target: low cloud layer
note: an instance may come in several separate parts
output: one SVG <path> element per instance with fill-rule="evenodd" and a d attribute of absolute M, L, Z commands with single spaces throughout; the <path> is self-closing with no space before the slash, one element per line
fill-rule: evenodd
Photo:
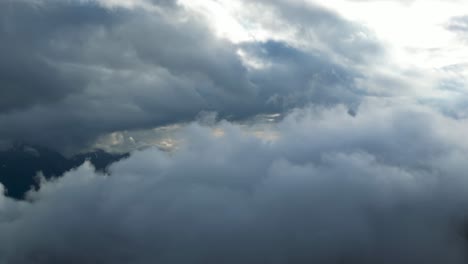
<path fill-rule="evenodd" d="M 425 107 L 408 104 L 378 101 L 365 103 L 355 117 L 348 115 L 346 107 L 320 108 L 297 110 L 271 129 L 278 136 L 273 140 L 246 133 L 246 129 L 226 121 L 209 127 L 194 122 L 177 135 L 186 142 L 176 152 L 166 152 L 155 149 L 136 152 L 129 158 L 111 166 L 111 176 L 96 175 L 88 163 L 54 181 L 43 182 L 40 191 L 31 193 L 28 202 L 16 202 L 4 197 L 0 198 L 0 261 L 6 263 L 308 263 L 466 263 L 466 217 L 468 207 L 466 165 L 468 146 L 457 139 L 468 124 L 441 115 Z"/>

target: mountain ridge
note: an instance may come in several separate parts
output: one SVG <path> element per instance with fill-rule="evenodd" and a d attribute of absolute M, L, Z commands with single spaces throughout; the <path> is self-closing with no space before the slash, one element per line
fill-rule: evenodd
<path fill-rule="evenodd" d="M 33 188 L 39 188 L 36 176 L 40 171 L 46 179 L 57 177 L 70 170 L 80 166 L 88 159 L 97 171 L 103 173 L 107 173 L 108 166 L 113 163 L 129 156 L 129 153 L 115 154 L 99 149 L 90 152 L 77 154 L 70 157 L 66 157 L 58 152 L 45 147 L 20 143 L 15 143 L 11 148 L 0 151 L 0 181 L 4 186 L 6 190 L 6 196 L 16 199 L 23 199 L 26 192 Z"/>

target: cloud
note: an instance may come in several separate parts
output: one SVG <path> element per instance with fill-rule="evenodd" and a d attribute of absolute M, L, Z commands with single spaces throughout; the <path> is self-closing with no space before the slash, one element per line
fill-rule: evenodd
<path fill-rule="evenodd" d="M 71 2 L 67 3 L 53 2 L 46 6 L 20 1 L 1 1 L 0 6 L 0 14 L 2 18 L 0 25 L 0 34 L 3 43 L 0 52 L 0 80 L 2 88 L 0 90 L 0 113 L 26 108 L 32 105 L 56 102 L 71 93 L 78 92 L 86 82 L 80 75 L 63 69 L 54 63 L 56 59 L 60 59 L 60 55 L 57 50 L 60 43 L 63 39 L 73 38 L 68 41 L 76 41 L 79 37 L 89 33 L 88 26 L 93 25 L 104 25 L 110 18 L 108 12 L 93 5 L 82 5 Z"/>
<path fill-rule="evenodd" d="M 451 18 L 451 19 L 446 27 L 449 30 L 462 35 L 467 34 L 468 30 L 468 15 L 464 16 L 459 16 Z"/>
<path fill-rule="evenodd" d="M 266 15 L 258 20 L 262 27 L 270 30 L 278 35 L 282 31 L 289 31 L 291 36 L 288 40 L 298 45 L 305 47 L 312 51 L 324 53 L 332 57 L 334 61 L 347 65 L 352 64 L 368 63 L 374 59 L 380 57 L 384 51 L 382 44 L 379 42 L 373 32 L 361 25 L 352 21 L 349 21 L 340 16 L 334 11 L 325 8 L 316 3 L 305 1 L 290 1 L 280 0 L 268 1 L 260 0 L 258 1 L 245 1 L 246 7 L 251 9 L 251 16 L 255 16 L 261 10 L 268 10 L 273 14 L 269 16 Z"/>
<path fill-rule="evenodd" d="M 462 113 L 464 100 L 448 109 L 443 102 L 428 103 L 405 88 L 422 89 L 429 98 L 439 75 L 429 78 L 417 70 L 405 70 L 376 62 L 386 57 L 384 48 L 368 29 L 341 17 L 332 11 L 303 1 L 237 1 L 242 8 L 238 15 L 252 39 L 247 41 L 233 42 L 217 34 L 207 18 L 180 2 L 164 0 L 140 1 L 114 0 L 84 1 L 0 1 L 0 37 L 5 40 L 0 53 L 0 141 L 23 140 L 71 152 L 94 144 L 99 137 L 104 145 L 120 144 L 137 148 L 146 139 L 154 137 L 155 127 L 167 148 L 136 151 L 127 159 L 111 166 L 109 175 L 96 174 L 89 163 L 54 180 L 42 180 L 40 190 L 29 192 L 28 201 L 16 201 L 0 195 L 0 263 L 279 263 L 465 263 L 467 243 L 467 172 L 468 145 L 463 140 L 468 124 Z M 448 29 L 462 33 L 464 17 L 454 18 Z M 451 77 L 441 88 L 463 92 Z M 452 74 L 464 74 L 464 64 L 443 69 Z"/>
<path fill-rule="evenodd" d="M 294 111 L 271 129 L 280 135 L 274 140 L 255 137 L 238 125 L 224 121 L 213 125 L 224 133 L 213 135 L 213 127 L 192 123 L 177 135 L 185 142 L 177 151 L 170 153 L 154 149 L 136 152 L 131 157 L 112 166 L 110 176 L 96 175 L 88 163 L 54 181 L 43 182 L 40 191 L 31 193 L 28 202 L 16 202 L 4 197 L 0 197 L 0 259 L 5 263 L 214 263 L 464 263 L 466 250 L 465 231 L 467 200 L 466 160 L 468 153 L 468 145 L 458 140 L 468 124 L 442 115 L 426 107 L 398 102 L 377 100 L 365 102 L 356 116 L 350 116 L 344 106 L 329 108 L 317 107 Z"/>
<path fill-rule="evenodd" d="M 375 55 L 379 45 L 373 38 L 360 37 L 363 30 L 327 10 L 313 6 L 304 9 L 279 2 L 274 5 L 258 2 L 277 12 L 282 21 L 291 20 L 291 24 L 285 24 L 280 28 L 298 27 L 297 34 L 313 35 L 321 44 L 331 46 L 326 50 L 295 45 L 296 41 L 291 39 L 254 41 L 235 44 L 217 36 L 211 29 L 207 20 L 188 8 L 171 1 L 141 1 L 133 6 L 124 1 L 66 1 L 43 0 L 34 2 L 18 1 L 5 1 L 1 3 L 0 33 L 6 41 L 0 52 L 1 61 L 0 68 L 0 139 L 17 140 L 46 145 L 64 151 L 73 151 L 93 144 L 97 137 L 115 132 L 149 128 L 191 121 L 202 111 L 216 111 L 222 117 L 240 120 L 264 113 L 286 112 L 293 108 L 312 103 L 327 105 L 339 103 L 357 105 L 365 93 L 354 86 L 354 78 L 359 75 L 354 63 L 362 63 L 367 54 Z M 255 59 L 260 60 L 260 64 L 269 66 L 261 68 L 250 67 L 248 61 Z M 247 56 L 238 55 L 244 48 Z"/>

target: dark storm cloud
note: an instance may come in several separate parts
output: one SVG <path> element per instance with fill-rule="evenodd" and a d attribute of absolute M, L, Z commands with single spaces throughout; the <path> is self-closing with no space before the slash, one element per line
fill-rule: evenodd
<path fill-rule="evenodd" d="M 0 52 L 0 112 L 23 109 L 38 104 L 46 104 L 56 102 L 70 94 L 82 90 L 87 80 L 84 76 L 62 69 L 59 64 L 63 59 L 58 50 L 61 42 L 65 39 L 67 43 L 74 42 L 77 47 L 85 39 L 79 38 L 88 34 L 90 27 L 103 26 L 114 22 L 106 10 L 95 5 L 83 5 L 72 2 L 49 1 L 45 7 L 42 2 L 15 1 L 1 1 L 0 6 L 0 37 L 2 41 Z"/>
<path fill-rule="evenodd" d="M 268 89 L 260 91 L 260 96 L 264 96 L 269 105 L 273 111 L 280 112 L 290 108 L 304 106 L 310 103 L 330 105 L 341 103 L 345 103 L 349 106 L 353 106 L 359 103 L 365 93 L 354 84 L 354 79 L 362 75 L 354 70 L 353 70 L 331 62 L 329 58 L 316 54 L 305 52 L 294 48 L 285 43 L 281 42 L 269 41 L 269 42 L 246 45 L 245 49 L 248 54 L 262 61 L 270 66 L 264 69 L 259 69 L 251 73 L 251 78 L 252 82 L 260 84 Z"/>
<path fill-rule="evenodd" d="M 226 263 L 403 263 L 465 263 L 466 247 L 465 232 L 468 184 L 465 173 L 467 169 L 468 145 L 457 141 L 458 133 L 466 125 L 423 107 L 377 101 L 364 103 L 362 113 L 352 118 L 342 106 L 326 110 L 318 108 L 295 111 L 277 125 L 278 140 L 270 142 L 248 135 L 239 126 L 224 122 L 215 126 L 225 132 L 223 137 L 215 137 L 211 128 L 193 124 L 178 135 L 186 142 L 177 152 L 169 153 L 154 149 L 135 153 L 127 160 L 112 166 L 112 176 L 98 175 L 87 165 L 54 181 L 43 183 L 40 192 L 31 193 L 29 202 L 16 202 L 0 196 L 0 262 L 7 263 Z"/>
<path fill-rule="evenodd" d="M 112 28 L 100 28 L 90 27 L 93 31 L 84 36 L 83 42 L 76 44 L 74 39 L 63 37 L 58 51 L 51 55 L 64 57 L 63 66 L 85 77 L 87 82 L 80 93 L 70 94 L 58 102 L 33 106 L 25 110 L 0 116 L 2 136 L 9 138 L 17 137 L 29 141 L 36 141 L 50 145 L 67 145 L 73 142 L 79 145 L 102 133 L 157 125 L 188 120 L 196 116 L 200 110 L 218 110 L 236 114 L 243 111 L 256 112 L 248 109 L 254 107 L 254 91 L 246 76 L 246 71 L 237 55 L 233 45 L 225 41 L 215 39 L 201 22 L 193 21 L 182 23 L 140 10 L 123 10 L 112 14 L 126 21 L 120 24 L 112 24 Z M 166 9 L 168 16 L 181 16 L 171 9 Z M 55 89 L 68 89 L 60 87 Z"/>
<path fill-rule="evenodd" d="M 150 11 L 142 7 L 131 9 L 116 7 L 108 9 L 93 1 L 62 1 L 44 0 L 35 2 L 11 1 L 2 2 L 0 26 L 3 42 L 0 54 L 0 138 L 20 140 L 47 145 L 62 150 L 79 148 L 91 143 L 100 135 L 115 131 L 145 128 L 192 120 L 201 111 L 216 111 L 223 117 L 241 119 L 261 113 L 281 112 L 310 103 L 327 104 L 343 103 L 357 105 L 362 95 L 353 85 L 353 78 L 358 75 L 353 68 L 353 63 L 362 62 L 368 54 L 375 54 L 378 46 L 372 39 L 361 38 L 360 29 L 330 12 L 317 7 L 302 8 L 285 6 L 281 1 L 267 7 L 281 10 L 282 19 L 291 21 L 291 25 L 305 31 L 309 27 L 321 42 L 330 45 L 330 52 L 303 50 L 284 42 L 246 43 L 238 45 L 216 37 L 209 28 L 207 21 L 179 6 L 173 1 L 151 1 L 160 11 Z M 270 64 L 272 68 L 256 69 L 247 67 L 238 54 L 238 48 L 247 48 L 250 55 Z M 333 58 L 334 54 L 354 62 L 341 65 Z"/>

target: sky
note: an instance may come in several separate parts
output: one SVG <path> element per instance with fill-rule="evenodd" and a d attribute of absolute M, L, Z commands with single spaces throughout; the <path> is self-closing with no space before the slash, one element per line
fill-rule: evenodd
<path fill-rule="evenodd" d="M 281 115 L 295 108 L 310 105 L 347 105 L 354 113 L 362 100 L 374 97 L 413 100 L 432 105 L 447 114 L 456 117 L 466 117 L 465 97 L 467 69 L 465 4 L 461 1 L 355 1 L 349 0 L 315 1 L 298 0 L 286 1 L 241 1 L 207 0 L 153 1 L 97 0 L 87 1 L 69 0 L 63 1 L 5 1 L 2 5 L 2 35 L 6 40 L 1 55 L 4 62 L 1 71 L 4 88 L 1 92 L 0 121 L 0 141 L 7 147 L 13 140 L 48 146 L 68 154 L 99 147 L 114 151 L 129 151 L 137 146 L 154 145 L 169 140 L 158 132 L 161 127 L 174 127 L 194 120 L 203 112 L 217 113 L 220 119 L 242 122 L 264 115 Z"/>
<path fill-rule="evenodd" d="M 107 175 L 95 171 L 90 162 L 49 180 L 37 173 L 40 189 L 30 191 L 22 201 L 7 197 L 8 189 L 0 184 L 0 264 L 45 263 L 290 263 L 403 263 L 466 263 L 468 256 L 468 143 L 464 140 L 468 125 L 468 5 L 466 1 L 418 0 L 81 0 L 8 0 L 0 1 L 0 148 L 7 149 L 17 141 L 44 147 L 70 155 L 98 148 L 111 152 L 130 152 L 130 157 L 112 164 Z"/>

